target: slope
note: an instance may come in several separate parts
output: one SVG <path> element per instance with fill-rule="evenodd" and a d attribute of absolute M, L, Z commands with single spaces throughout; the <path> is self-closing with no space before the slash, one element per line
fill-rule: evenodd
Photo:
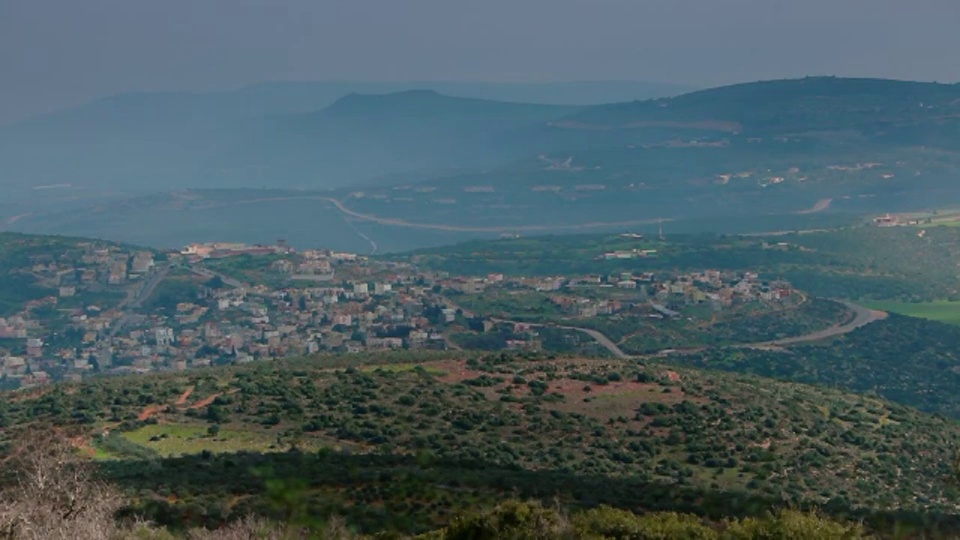
<path fill-rule="evenodd" d="M 957 141 L 960 134 L 960 85 L 826 77 L 750 83 L 700 91 L 676 97 L 591 107 L 541 126 L 536 135 L 538 151 L 491 171 L 467 174 L 430 182 L 431 193 L 412 196 L 412 204 L 390 204 L 399 195 L 383 192 L 355 204 L 356 211 L 386 217 L 418 216 L 420 220 L 481 226 L 496 223 L 525 226 L 533 215 L 556 224 L 569 224 L 574 217 L 581 223 L 628 216 L 641 219 L 781 215 L 805 211 L 821 201 L 832 201 L 822 212 L 900 211 L 960 200 L 954 179 L 960 167 Z M 457 201 L 453 208 L 437 207 L 436 200 Z"/>
<path fill-rule="evenodd" d="M 370 357 L 322 357 L 130 379 L 111 379 L 55 388 L 40 394 L 13 394 L 3 405 L 5 423 L 26 428 L 36 422 L 79 426 L 98 449 L 113 480 L 144 496 L 140 505 L 161 523 L 190 522 L 269 510 L 264 497 L 262 474 L 272 468 L 276 485 L 297 485 L 313 515 L 343 514 L 355 525 L 371 531 L 387 523 L 409 531 L 426 530 L 465 504 L 499 499 L 508 492 L 586 507 L 602 503 L 631 508 L 687 510 L 716 517 L 762 512 L 772 504 L 824 504 L 835 513 L 892 509 L 935 511 L 950 508 L 955 489 L 947 480 L 960 430 L 955 422 L 882 401 L 819 388 L 747 377 L 609 360 L 498 355 L 486 357 L 404 354 Z M 187 404 L 176 401 L 192 387 Z"/>
<path fill-rule="evenodd" d="M 270 178 L 272 186 L 338 187 L 388 174 L 429 171 L 439 169 L 488 167 L 523 155 L 531 140 L 529 128 L 574 111 L 574 107 L 506 103 L 445 96 L 432 91 L 419 90 L 383 95 L 349 94 L 321 112 L 268 118 L 259 133 L 252 133 L 249 139 L 212 160 L 211 169 L 225 172 L 235 181 L 244 181 L 250 170 Z"/>
<path fill-rule="evenodd" d="M 32 120 L 0 130 L 0 157 L 6 162 L 3 179 L 19 192 L 40 185 L 68 186 L 72 190 L 108 189 L 128 192 L 189 187 L 259 187 L 267 183 L 274 187 L 331 187 L 381 174 L 403 172 L 413 168 L 490 165 L 511 147 L 506 132 L 573 112 L 575 107 L 521 105 L 442 96 L 430 91 L 411 91 L 393 95 L 349 95 L 320 113 L 307 112 L 314 104 L 325 103 L 331 95 L 282 97 L 292 92 L 266 89 L 229 94 L 134 94 L 105 99 L 77 109 Z"/>

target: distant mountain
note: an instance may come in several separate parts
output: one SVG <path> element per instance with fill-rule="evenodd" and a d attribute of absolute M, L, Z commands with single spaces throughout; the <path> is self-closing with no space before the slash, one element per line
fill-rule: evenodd
<path fill-rule="evenodd" d="M 211 161 L 209 176 L 217 186 L 238 180 L 246 185 L 271 185 L 271 179 L 293 187 L 342 187 L 392 173 L 453 168 L 467 169 L 492 167 L 524 156 L 534 138 L 536 126 L 575 111 L 576 107 L 507 103 L 446 96 L 432 91 L 419 90 L 382 95 L 350 94 L 320 112 L 266 118 L 256 134 Z"/>
<path fill-rule="evenodd" d="M 512 130 L 572 113 L 575 107 L 502 103 L 444 96 L 431 91 L 410 91 L 383 96 L 350 94 L 319 113 L 310 107 L 328 100 L 334 92 L 309 95 L 308 88 L 280 86 L 276 88 L 253 88 L 230 94 L 134 94 L 101 100 L 78 109 L 36 119 L 0 130 L 0 180 L 13 189 L 62 184 L 136 192 L 193 187 L 305 186 L 314 187 L 342 186 L 354 180 L 421 168 L 493 166 L 498 162 L 488 160 L 517 157 L 515 152 L 503 153 L 510 140 L 502 130 Z"/>
<path fill-rule="evenodd" d="M 660 221 L 746 219 L 830 212 L 856 214 L 926 208 L 960 203 L 960 85 L 865 79 L 818 77 L 742 84 L 661 98 L 591 106 L 542 105 L 455 97 L 427 89 L 387 93 L 347 93 L 322 110 L 309 109 L 311 99 L 320 99 L 309 84 L 267 85 L 243 89 L 226 97 L 159 95 L 116 98 L 0 131 L 0 180 L 14 194 L 38 185 L 70 184 L 129 193 L 195 188 L 333 189 L 353 217 L 418 238 L 434 231 L 494 234 L 515 230 L 571 230 L 646 226 Z M 34 200 L 65 200 L 81 193 L 70 188 L 29 192 Z M 17 221 L 22 231 L 45 218 Z"/>
<path fill-rule="evenodd" d="M 640 127 L 662 122 L 679 127 L 693 127 L 725 132 L 784 133 L 829 130 L 878 130 L 903 127 L 926 121 L 953 122 L 960 113 L 960 84 L 945 84 L 873 79 L 852 79 L 828 77 L 809 78 L 748 83 L 698 91 L 674 97 L 630 102 L 594 107 L 573 115 L 556 124 L 602 129 Z"/>

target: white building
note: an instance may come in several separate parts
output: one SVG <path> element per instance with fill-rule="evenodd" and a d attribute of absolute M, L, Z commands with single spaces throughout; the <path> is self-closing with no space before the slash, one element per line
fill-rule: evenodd
<path fill-rule="evenodd" d="M 173 329 L 165 327 L 155 329 L 155 339 L 158 346 L 168 346 L 174 343 L 174 333 Z"/>

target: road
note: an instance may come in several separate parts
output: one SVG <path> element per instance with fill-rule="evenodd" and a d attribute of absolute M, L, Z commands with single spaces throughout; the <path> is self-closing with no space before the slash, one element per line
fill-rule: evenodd
<path fill-rule="evenodd" d="M 170 265 L 163 265 L 153 272 L 139 288 L 128 293 L 128 297 L 116 308 L 124 312 L 124 314 L 112 327 L 107 335 L 111 338 L 115 337 L 136 315 L 133 310 L 141 307 L 144 301 L 151 296 L 157 287 L 163 280 L 170 271 Z"/>
<path fill-rule="evenodd" d="M 622 359 L 628 359 L 633 357 L 623 351 L 611 340 L 601 332 L 591 329 L 579 327 L 563 326 L 558 326 L 558 328 L 578 331 L 586 334 L 591 337 L 615 356 Z"/>
<path fill-rule="evenodd" d="M 854 312 L 854 318 L 849 322 L 832 326 L 826 329 L 799 336 L 770 341 L 732 345 L 736 348 L 744 348 L 763 349 L 776 348 L 803 343 L 818 341 L 846 334 L 887 317 L 886 312 L 872 310 L 848 301 L 834 300 L 846 306 Z M 587 334 L 615 356 L 622 359 L 638 358 L 626 353 L 615 343 L 599 331 L 587 328 L 554 324 L 532 323 L 495 318 L 491 318 L 492 321 L 500 323 L 526 324 L 532 327 L 550 327 L 577 331 Z M 651 357 L 671 353 L 691 353 L 700 351 L 704 348 L 690 349 L 676 349 L 670 348 L 642 355 L 644 357 Z M 466 316 L 474 316 L 465 311 Z"/>
<path fill-rule="evenodd" d="M 222 280 L 224 284 L 228 285 L 234 288 L 248 288 L 244 283 L 220 273 L 202 267 L 192 266 L 188 267 L 190 271 L 198 275 L 211 279 L 218 277 Z"/>
<path fill-rule="evenodd" d="M 536 328 L 543 328 L 545 327 L 577 331 L 588 335 L 609 351 L 615 356 L 622 359 L 634 358 L 620 349 L 615 343 L 602 333 L 596 330 L 580 327 L 569 326 L 546 323 L 533 323 L 521 321 L 516 321 L 494 318 L 489 319 L 496 323 L 523 324 Z M 465 311 L 464 315 L 470 316 Z"/>
<path fill-rule="evenodd" d="M 118 305 L 117 309 L 124 311 L 124 315 L 112 326 L 108 334 L 110 338 L 114 337 L 138 315 L 134 311 L 141 307 L 146 300 L 151 296 L 159 285 L 170 272 L 171 266 L 167 264 L 156 269 L 139 288 L 130 290 L 126 299 Z M 245 288 L 244 284 L 236 280 L 210 270 L 191 266 L 190 271 L 207 278 L 220 277 L 226 285 L 236 288 Z"/>
<path fill-rule="evenodd" d="M 751 344 L 740 345 L 737 347 L 748 348 L 780 347 L 808 342 L 814 342 L 846 334 L 879 320 L 885 319 L 888 315 L 884 312 L 873 310 L 864 307 L 847 301 L 833 300 L 844 305 L 854 312 L 854 317 L 849 323 L 835 325 L 823 330 L 795 337 Z"/>
<path fill-rule="evenodd" d="M 811 214 L 821 212 L 827 210 L 831 206 L 833 199 L 831 198 L 825 198 L 820 200 L 811 208 L 807 209 L 796 212 L 798 214 Z"/>
<path fill-rule="evenodd" d="M 346 216 L 361 220 L 390 226 L 460 232 L 514 233 L 539 231 L 544 232 L 566 230 L 579 230 L 599 228 L 626 227 L 672 221 L 668 218 L 662 218 L 608 222 L 594 222 L 564 225 L 529 225 L 488 227 L 466 226 L 413 222 L 395 218 L 388 218 L 358 212 L 349 208 L 340 200 L 331 197 L 315 196 L 303 197 L 271 197 L 229 202 L 214 204 L 204 208 L 208 208 L 265 202 L 301 200 L 315 200 L 324 201 L 332 204 L 342 213 Z"/>

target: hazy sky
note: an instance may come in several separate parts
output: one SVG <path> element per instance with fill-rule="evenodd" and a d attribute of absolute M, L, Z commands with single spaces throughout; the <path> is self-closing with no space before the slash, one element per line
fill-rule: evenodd
<path fill-rule="evenodd" d="M 0 0 L 0 122 L 104 95 L 133 90 L 183 89 L 206 90 L 279 79 L 430 80 L 583 80 L 587 79 L 648 80 L 703 86 L 765 78 L 825 74 L 875 76 L 955 82 L 959 80 L 960 4 L 957 0 L 287 0 Z"/>

